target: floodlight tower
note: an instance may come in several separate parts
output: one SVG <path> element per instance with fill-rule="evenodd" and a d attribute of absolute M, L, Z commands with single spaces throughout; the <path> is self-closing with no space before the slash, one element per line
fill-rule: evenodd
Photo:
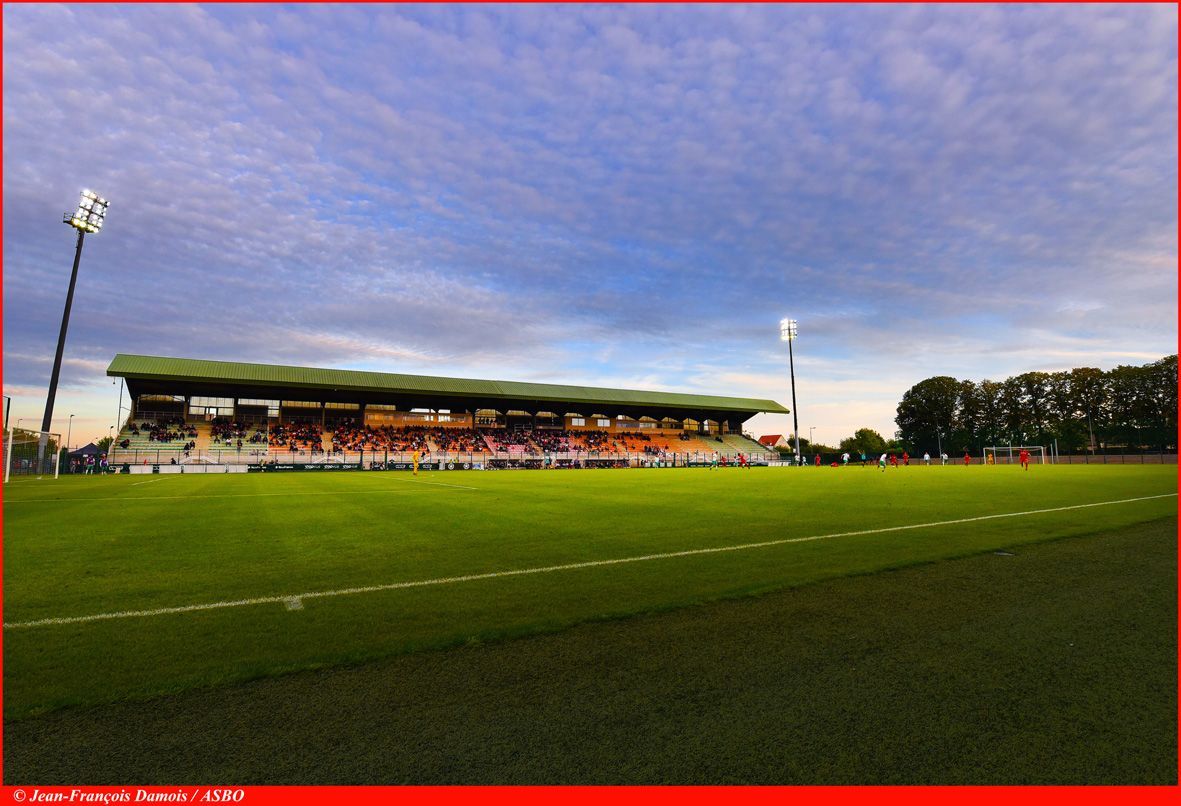
<path fill-rule="evenodd" d="M 792 343 L 798 335 L 797 321 L 793 319 L 782 319 L 780 323 L 780 331 L 781 341 L 787 341 L 789 348 L 789 364 L 791 377 L 793 428 L 795 443 L 795 453 L 798 466 L 800 454 L 799 434 L 794 377 L 794 359 L 792 349 Z"/>
<path fill-rule="evenodd" d="M 43 457 L 48 433 L 51 427 L 51 423 L 69 319 L 85 233 L 97 234 L 103 226 L 108 205 L 108 201 L 89 190 L 83 190 L 76 210 L 72 213 L 63 213 L 63 222 L 78 230 L 75 254 L 50 382 L 42 426 L 42 435 L 39 447 L 39 460 Z"/>

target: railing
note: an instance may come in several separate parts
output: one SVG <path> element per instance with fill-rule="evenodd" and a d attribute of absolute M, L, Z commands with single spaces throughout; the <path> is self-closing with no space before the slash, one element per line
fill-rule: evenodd
<path fill-rule="evenodd" d="M 236 448 L 184 452 L 173 449 L 114 449 L 110 458 L 112 466 L 134 466 L 177 465 L 182 466 L 219 465 L 246 466 L 266 463 L 352 465 L 371 469 L 375 465 L 412 463 L 413 452 L 377 450 L 336 453 L 314 452 L 307 450 L 268 450 L 244 446 L 240 450 Z M 466 464 L 483 468 L 550 467 L 560 468 L 597 466 L 604 464 L 625 465 L 631 467 L 678 467 L 707 465 L 712 462 L 713 451 L 648 453 L 636 451 L 559 451 L 544 453 L 528 450 L 480 451 L 479 452 L 443 451 L 420 454 L 420 465 Z M 761 464 L 780 459 L 777 453 L 751 453 L 732 451 L 718 451 L 719 462 L 729 465 L 738 464 L 738 454 L 742 453 L 748 463 Z"/>
<path fill-rule="evenodd" d="M 1094 454 L 1072 455 L 1059 455 L 1052 458 L 1047 457 L 1047 461 L 1057 464 L 1177 464 L 1178 456 L 1174 453 L 1163 453 L 1115 454 L 1098 453 Z"/>

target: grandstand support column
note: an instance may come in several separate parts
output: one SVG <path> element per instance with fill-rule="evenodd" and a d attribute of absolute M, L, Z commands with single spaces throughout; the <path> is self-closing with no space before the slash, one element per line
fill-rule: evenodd
<path fill-rule="evenodd" d="M 125 379 L 120 378 L 120 384 L 116 422 L 117 427 L 121 429 L 124 423 L 122 419 L 122 413 L 123 409 L 122 402 L 122 396 L 124 388 Z"/>

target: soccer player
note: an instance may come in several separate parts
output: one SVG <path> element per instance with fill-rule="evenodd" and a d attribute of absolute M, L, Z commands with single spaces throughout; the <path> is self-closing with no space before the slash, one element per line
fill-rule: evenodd
<path fill-rule="evenodd" d="M 821 457 L 819 453 L 815 455 L 814 461 L 814 465 L 817 467 L 821 466 Z"/>
<path fill-rule="evenodd" d="M 909 466 L 909 461 L 910 457 L 908 452 L 904 451 L 902 456 L 903 466 Z"/>
<path fill-rule="evenodd" d="M 887 455 L 888 454 L 884 453 L 880 456 L 878 464 L 880 469 L 885 473 L 887 461 Z"/>
<path fill-rule="evenodd" d="M 1030 452 L 1026 449 L 1022 449 L 1019 454 L 1019 460 L 1021 465 L 1025 471 L 1028 471 L 1028 468 L 1030 460 Z"/>
<path fill-rule="evenodd" d="M 842 466 L 847 466 L 850 458 L 850 454 L 847 451 L 842 454 Z"/>
<path fill-rule="evenodd" d="M 964 466 L 969 466 L 971 461 L 969 452 L 965 451 L 963 462 L 964 462 Z"/>
<path fill-rule="evenodd" d="M 415 449 L 412 454 L 413 471 L 413 475 L 416 476 L 418 475 L 418 471 L 421 454 L 419 449 Z"/>
<path fill-rule="evenodd" d="M 711 462 L 709 468 L 711 470 L 718 469 L 718 461 L 719 455 L 715 450 L 711 457 Z"/>
<path fill-rule="evenodd" d="M 924 463 L 927 466 L 931 465 L 930 464 L 930 456 L 929 452 L 925 452 L 923 457 Z"/>

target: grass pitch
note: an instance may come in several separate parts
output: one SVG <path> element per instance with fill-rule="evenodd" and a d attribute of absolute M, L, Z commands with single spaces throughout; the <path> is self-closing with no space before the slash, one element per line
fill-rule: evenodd
<path fill-rule="evenodd" d="M 334 667 L 496 639 L 559 631 L 577 623 L 630 616 L 986 552 L 1067 536 L 1109 532 L 1176 513 L 1176 469 L 1172 467 L 959 467 L 906 467 L 884 473 L 871 468 L 579 471 L 408 474 L 127 476 L 13 483 L 5 491 L 4 703 L 6 720 L 21 721 L 66 707 L 128 702 L 310 669 Z M 237 602 L 237 606 L 26 626 L 41 621 Z M 1131 499 L 1146 500 L 1007 517 L 992 516 Z M 391 584 L 484 577 L 394 589 Z M 772 543 L 740 550 L 714 550 L 756 543 Z M 508 572 L 575 566 L 526 574 Z"/>

